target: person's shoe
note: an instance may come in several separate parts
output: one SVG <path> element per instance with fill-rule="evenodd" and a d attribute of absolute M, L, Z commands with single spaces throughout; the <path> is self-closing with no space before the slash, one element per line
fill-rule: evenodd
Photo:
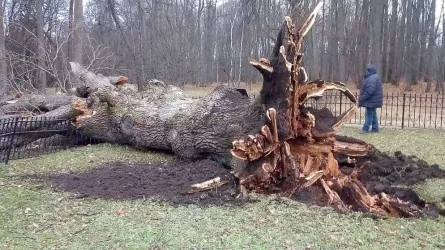
<path fill-rule="evenodd" d="M 366 131 L 362 130 L 361 129 L 360 134 L 366 134 L 370 132 Z"/>
<path fill-rule="evenodd" d="M 379 133 L 381 131 L 379 130 L 371 130 L 371 133 Z"/>

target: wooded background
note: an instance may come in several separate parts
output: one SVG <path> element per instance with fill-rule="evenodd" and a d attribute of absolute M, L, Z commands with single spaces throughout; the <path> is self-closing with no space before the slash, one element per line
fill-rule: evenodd
<path fill-rule="evenodd" d="M 107 75 L 127 75 L 132 83 L 142 83 L 155 78 L 177 85 L 192 84 L 255 82 L 260 80 L 260 75 L 247 63 L 250 58 L 266 57 L 270 55 L 279 28 L 285 15 L 289 15 L 295 20 L 300 20 L 312 10 L 318 0 L 108 0 L 29 0 L 0 0 L 0 17 L 3 23 L 0 27 L 0 96 L 9 91 L 46 91 L 49 86 L 65 91 L 76 85 L 76 80 L 69 73 L 69 61 L 80 62 L 90 70 Z M 362 80 L 366 64 L 370 62 L 376 64 L 384 81 L 391 84 L 407 83 L 406 91 L 419 82 L 427 82 L 427 91 L 437 91 L 442 93 L 445 76 L 445 29 L 443 0 L 326 0 L 323 5 L 322 11 L 305 44 L 305 66 L 312 80 L 318 78 L 352 82 L 359 86 Z"/>

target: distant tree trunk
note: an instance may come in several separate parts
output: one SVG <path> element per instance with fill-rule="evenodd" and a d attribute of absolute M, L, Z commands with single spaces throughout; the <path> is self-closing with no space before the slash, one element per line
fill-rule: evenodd
<path fill-rule="evenodd" d="M 413 65 L 415 49 L 414 47 L 415 39 L 415 19 L 415 0 L 406 1 L 408 5 L 407 18 L 407 28 L 405 46 L 407 46 L 407 50 L 406 57 L 403 62 L 404 62 L 407 74 L 407 83 L 405 91 L 412 91 L 412 85 L 416 82 L 416 78 L 417 74 Z"/>
<path fill-rule="evenodd" d="M 345 0 L 340 0 L 337 4 L 338 12 L 337 10 L 338 17 L 337 22 L 338 20 L 337 31 L 339 46 L 339 79 L 336 79 L 342 81 L 346 81 L 347 76 L 346 75 L 346 70 L 345 66 L 346 62 L 346 15 L 346 7 Z"/>
<path fill-rule="evenodd" d="M 326 74 L 325 67 L 326 54 L 325 41 L 326 31 L 325 33 L 326 27 L 325 29 L 326 23 L 326 1 L 323 1 L 322 12 L 322 23 L 321 48 L 321 57 L 320 74 L 320 78 L 327 78 L 325 74 Z"/>
<path fill-rule="evenodd" d="M 360 5 L 361 0 L 355 0 L 355 9 L 354 30 L 356 33 L 355 40 L 355 47 L 351 50 L 350 54 L 351 58 L 351 62 L 353 62 L 352 68 L 354 73 L 353 74 L 355 85 L 359 89 L 361 84 L 362 78 L 362 50 L 361 52 L 362 40 L 361 32 L 362 25 L 361 20 L 362 16 L 361 13 L 362 11 Z"/>
<path fill-rule="evenodd" d="M 358 48 L 360 49 L 359 53 L 360 59 L 358 67 L 359 67 L 358 74 L 361 76 L 363 76 L 366 65 L 368 63 L 369 53 L 369 26 L 368 28 L 369 18 L 370 4 L 369 0 L 365 0 L 363 1 L 362 10 L 360 28 L 359 37 L 360 35 Z M 360 76 L 358 84 L 361 86 L 362 82 L 362 78 Z"/>
<path fill-rule="evenodd" d="M 407 31 L 407 26 L 409 27 L 410 26 L 408 16 L 408 9 L 409 1 L 402 1 L 402 12 L 401 23 L 399 33 L 399 39 L 400 41 L 397 47 L 397 57 L 400 59 L 397 61 L 401 62 L 398 65 L 396 74 L 394 84 L 398 86 L 404 77 L 405 75 L 405 71 L 406 65 L 405 63 L 407 51 L 407 47 L 409 39 L 409 35 Z"/>
<path fill-rule="evenodd" d="M 328 63 L 329 61 L 328 68 L 328 79 L 331 80 L 338 80 L 338 70 L 333 68 L 338 65 L 338 42 L 339 32 L 335 29 L 339 26 L 337 26 L 338 10 L 337 6 L 338 4 L 338 0 L 331 0 L 330 4 L 330 13 L 329 11 L 330 19 L 330 24 L 329 22 L 330 27 L 328 45 L 328 59 L 329 57 Z"/>
<path fill-rule="evenodd" d="M 205 31 L 203 51 L 205 60 L 210 60 L 211 60 L 211 63 L 208 61 L 205 64 L 204 79 L 206 82 L 210 82 L 214 79 L 213 75 L 215 71 L 212 68 L 215 62 L 214 57 L 214 53 L 212 52 L 216 51 L 215 46 L 215 34 L 218 30 L 216 26 L 216 2 L 211 1 L 207 1 L 206 5 L 207 9 L 205 13 L 205 25 L 204 23 Z"/>
<path fill-rule="evenodd" d="M 441 46 L 439 62 L 440 66 L 440 78 L 437 84 L 436 88 L 438 92 L 439 93 L 444 94 L 445 84 L 445 33 L 442 32 L 442 43 L 441 41 L 442 46 Z M 445 1 L 442 5 L 442 30 L 445 30 L 445 11 L 443 11 L 444 9 Z"/>
<path fill-rule="evenodd" d="M 396 64 L 396 57 L 397 45 L 396 41 L 397 33 L 398 11 L 398 0 L 392 0 L 392 10 L 391 17 L 389 34 L 390 38 L 389 47 L 389 59 L 387 76 L 387 82 L 393 83 L 393 84 L 397 82 L 396 78 L 398 66 L 398 64 Z"/>
<path fill-rule="evenodd" d="M 83 41 L 84 33 L 83 24 L 84 20 L 83 13 L 83 0 L 75 0 L 74 3 L 74 28 L 73 35 L 74 37 L 73 42 L 74 40 L 73 49 L 73 57 L 74 61 L 79 63 L 82 64 L 83 60 Z"/>
<path fill-rule="evenodd" d="M 68 60 L 67 59 L 66 63 L 73 61 L 74 61 L 73 51 L 74 49 L 74 45 L 73 47 L 74 41 L 73 43 L 74 22 L 73 17 L 74 19 L 74 0 L 70 0 L 69 5 L 68 22 L 69 30 L 67 46 L 67 50 Z M 65 86 L 66 89 L 70 89 L 74 86 L 71 85 L 73 85 L 71 81 L 66 81 Z"/>
<path fill-rule="evenodd" d="M 429 32 L 429 27 L 430 27 L 428 19 L 430 17 L 427 13 L 426 8 L 426 4 L 427 0 L 420 0 L 418 4 L 418 11 L 421 16 L 421 20 L 420 25 L 416 26 L 418 27 L 417 35 L 419 38 L 419 55 L 416 59 L 417 80 L 422 82 L 427 80 L 425 76 L 426 71 L 424 70 L 428 67 L 425 67 L 426 59 L 427 54 L 428 56 L 427 45 L 427 39 Z"/>
<path fill-rule="evenodd" d="M 435 42 L 436 38 L 435 24 L 436 14 L 435 16 L 436 4 L 436 0 L 432 0 L 431 2 L 431 6 L 429 14 L 428 22 L 429 26 L 429 34 L 428 51 L 428 55 L 427 57 L 429 62 L 427 63 L 426 69 L 427 73 L 426 82 L 427 80 L 427 85 L 426 92 L 430 92 L 432 87 L 433 80 L 432 78 L 433 68 L 434 64 L 430 62 L 433 61 L 434 55 L 434 51 L 436 46 Z"/>
<path fill-rule="evenodd" d="M 232 84 L 233 77 L 234 61 L 235 57 L 234 48 L 234 31 L 233 31 L 238 12 L 236 12 L 234 17 L 230 25 L 230 62 L 229 79 L 229 83 Z"/>
<path fill-rule="evenodd" d="M 388 4 L 389 6 L 388 0 L 383 0 L 383 4 L 382 35 L 381 48 L 382 56 L 381 54 L 382 71 L 381 73 L 382 79 L 385 83 L 387 79 L 388 66 L 387 61 L 388 63 L 388 37 L 389 35 L 388 30 L 389 26 L 388 23 L 389 19 L 388 10 Z"/>
<path fill-rule="evenodd" d="M 74 25 L 73 14 L 74 16 L 74 0 L 70 0 L 69 5 L 68 21 L 69 29 L 68 44 L 67 48 L 68 54 L 68 62 L 72 61 L 74 60 L 73 53 L 73 39 Z"/>
<path fill-rule="evenodd" d="M 0 50 L 0 99 L 1 99 L 7 95 L 7 69 L 6 71 L 7 66 L 6 59 L 5 38 L 4 30 L 3 25 L 4 9 L 3 2 L 4 1 L 0 0 Z"/>
<path fill-rule="evenodd" d="M 371 57 L 371 63 L 376 64 L 377 68 L 380 75 L 382 72 L 382 53 L 381 49 L 382 33 L 382 24 L 384 8 L 383 0 L 373 0 L 371 6 L 371 17 L 372 15 L 371 23 L 372 27 L 371 38 L 371 44 L 372 48 Z"/>
<path fill-rule="evenodd" d="M 38 70 L 38 74 L 37 89 L 38 89 L 40 93 L 45 94 L 46 92 L 46 84 L 45 57 L 46 57 L 45 53 L 45 41 L 43 32 L 44 22 L 43 5 L 44 0 L 37 0 L 36 3 L 36 14 L 37 18 L 36 27 L 36 32 L 38 44 L 38 53 L 37 51 L 38 64 L 40 68 Z"/>
<path fill-rule="evenodd" d="M 318 28 L 314 26 L 312 30 L 310 31 L 311 33 L 310 37 L 311 41 L 312 48 L 311 53 L 312 51 L 312 69 L 310 73 L 311 78 L 313 79 L 317 79 L 322 77 L 320 73 L 321 73 L 320 68 L 320 50 L 317 43 L 318 39 L 319 39 L 317 33 Z M 318 1 L 316 0 L 312 0 L 312 8 L 317 5 Z"/>
<path fill-rule="evenodd" d="M 146 63 L 145 56 L 146 48 L 145 44 L 147 39 L 145 10 L 144 9 L 142 5 L 141 0 L 138 0 L 137 4 L 138 6 L 138 11 L 140 26 L 140 32 L 139 47 L 140 51 L 138 59 L 140 71 L 141 71 L 139 75 L 140 75 L 141 79 L 138 80 L 144 83 L 147 81 L 146 72 Z"/>

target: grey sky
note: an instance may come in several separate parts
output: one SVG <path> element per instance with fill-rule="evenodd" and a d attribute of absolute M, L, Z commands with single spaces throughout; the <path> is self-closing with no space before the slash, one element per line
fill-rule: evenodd
<path fill-rule="evenodd" d="M 438 21 L 440 20 L 440 16 L 442 13 L 443 1 L 445 0 L 436 0 L 436 20 Z"/>

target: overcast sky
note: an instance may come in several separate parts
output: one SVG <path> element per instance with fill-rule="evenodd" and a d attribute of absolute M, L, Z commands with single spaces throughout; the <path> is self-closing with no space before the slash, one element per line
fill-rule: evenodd
<path fill-rule="evenodd" d="M 436 20 L 439 21 L 440 16 L 442 12 L 442 9 L 441 11 L 443 3 L 444 0 L 436 0 Z"/>

